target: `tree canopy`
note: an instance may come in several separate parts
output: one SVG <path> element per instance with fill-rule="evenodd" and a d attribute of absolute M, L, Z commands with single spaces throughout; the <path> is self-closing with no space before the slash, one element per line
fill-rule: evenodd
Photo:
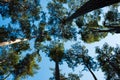
<path fill-rule="evenodd" d="M 105 71 L 106 79 L 106 80 L 119 79 L 120 77 L 120 76 L 119 73 L 120 75 L 119 69 L 120 71 L 119 67 L 120 66 L 115 64 L 119 64 L 119 53 L 120 49 L 119 46 L 115 47 L 115 48 L 110 46 L 106 43 L 105 43 L 102 48 L 96 47 L 96 53 L 98 54 L 97 59 L 99 63 L 99 65 L 103 71 L 104 73 Z"/>
<path fill-rule="evenodd" d="M 80 76 L 78 74 L 68 73 L 68 76 L 65 76 L 61 73 L 59 68 L 61 63 L 67 63 L 69 68 L 75 68 L 78 66 L 83 66 L 85 70 L 89 71 L 95 80 L 97 80 L 96 74 L 93 73 L 99 66 L 105 74 L 107 80 L 117 79 L 120 78 L 119 72 L 119 65 L 114 65 L 119 63 L 119 47 L 114 48 L 109 46 L 108 44 L 104 44 L 102 48 L 97 47 L 96 50 L 97 55 L 97 59 L 89 55 L 89 51 L 84 44 L 89 44 L 101 41 L 103 39 L 110 33 L 115 34 L 120 32 L 120 14 L 118 10 L 120 0 L 50 0 L 43 4 L 41 0 L 0 0 L 0 56 L 0 80 L 4 80 L 11 76 L 16 80 L 21 80 L 22 78 L 26 78 L 26 76 L 33 76 L 40 67 L 39 63 L 41 60 L 41 53 L 46 53 L 47 57 L 49 57 L 55 64 L 54 78 L 52 79 L 59 80 L 80 80 Z M 71 47 L 64 45 L 68 42 L 71 42 L 70 45 Z M 107 7 L 109 9 L 105 11 L 103 7 Z M 75 42 L 76 43 L 72 45 L 72 42 Z M 83 45 L 80 44 L 83 42 Z"/>

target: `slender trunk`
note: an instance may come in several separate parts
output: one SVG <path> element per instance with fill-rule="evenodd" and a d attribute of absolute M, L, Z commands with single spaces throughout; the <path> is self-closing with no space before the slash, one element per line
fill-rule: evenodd
<path fill-rule="evenodd" d="M 97 78 L 93 72 L 87 64 L 86 65 L 85 58 L 83 56 L 83 62 L 84 64 L 88 69 L 92 76 L 93 76 L 94 80 L 97 80 Z"/>
<path fill-rule="evenodd" d="M 71 16 L 66 19 L 66 22 L 69 21 L 73 20 L 74 18 L 78 18 L 77 17 L 87 13 L 94 10 L 107 6 L 120 2 L 120 0 L 90 0 L 87 2 L 77 10 L 76 11 L 76 12 L 71 15 Z"/>
<path fill-rule="evenodd" d="M 60 80 L 60 76 L 59 67 L 59 63 L 57 62 L 55 62 L 55 80 Z"/>
<path fill-rule="evenodd" d="M 87 67 L 89 71 L 92 75 L 94 79 L 94 80 L 98 80 L 97 79 L 95 75 L 91 69 L 86 65 L 86 67 Z"/>

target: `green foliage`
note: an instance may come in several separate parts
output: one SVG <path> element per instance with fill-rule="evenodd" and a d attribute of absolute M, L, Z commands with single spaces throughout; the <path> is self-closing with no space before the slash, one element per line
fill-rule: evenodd
<path fill-rule="evenodd" d="M 20 35 L 22 33 L 23 33 L 22 38 L 29 38 L 29 40 L 32 36 L 30 35 L 32 34 L 31 30 L 32 32 L 31 28 L 32 24 L 31 26 L 31 22 L 34 23 L 36 21 L 40 20 L 40 14 L 39 16 L 40 12 L 40 7 L 39 0 L 20 0 L 14 1 L 16 0 L 11 0 L 6 2 L 6 1 L 7 0 L 3 1 L 0 3 L 1 9 L 0 13 L 3 18 L 7 18 L 9 17 L 11 18 L 11 22 L 10 23 L 14 24 L 19 25 L 19 27 L 21 31 Z M 13 40 L 13 41 L 18 37 L 12 36 L 10 40 L 14 39 Z M 10 32 L 11 34 L 12 29 Z M 5 37 L 6 39 L 6 36 Z"/>
<path fill-rule="evenodd" d="M 40 2 L 37 0 L 30 0 L 32 1 L 26 0 L 21 0 L 23 1 L 18 0 L 16 1 L 12 0 L 7 3 L 8 4 L 6 9 L 7 9 L 5 14 L 1 13 L 2 16 L 5 17 L 3 16 L 8 16 L 8 15 L 12 18 L 12 22 L 16 22 L 17 20 L 20 21 L 18 20 L 23 20 L 32 19 L 30 18 L 37 20 L 39 19 L 39 16 L 38 15 L 40 11 L 40 7 L 38 3 Z M 5 4 L 4 5 L 5 7 Z"/>
<path fill-rule="evenodd" d="M 60 74 L 60 80 L 80 80 L 81 75 L 76 74 L 72 73 L 68 73 L 68 76 L 67 76 L 64 74 Z M 50 77 L 49 80 L 55 80 L 55 73 L 54 75 L 55 70 L 54 69 L 50 69 L 53 71 L 53 77 Z"/>
<path fill-rule="evenodd" d="M 73 40 L 71 39 L 76 40 L 78 40 L 76 38 L 77 36 L 76 35 L 77 31 L 76 28 L 68 26 L 69 27 L 64 27 L 62 30 L 62 39 L 67 40 Z"/>
<path fill-rule="evenodd" d="M 35 72 L 35 70 L 38 70 L 39 68 L 38 64 L 36 63 L 36 57 L 38 58 L 38 61 L 41 61 L 41 58 L 39 54 L 39 50 L 41 50 L 46 52 L 49 52 L 48 56 L 51 58 L 54 62 L 59 64 L 61 62 L 64 60 L 67 62 L 69 67 L 75 68 L 74 67 L 78 66 L 79 64 L 84 65 L 85 69 L 89 70 L 89 69 L 95 70 L 96 69 L 96 67 L 94 60 L 92 57 L 88 55 L 88 50 L 85 48 L 85 46 L 80 45 L 80 43 L 77 43 L 71 47 L 65 55 L 64 44 L 62 43 L 57 42 L 59 40 L 60 41 L 76 40 L 77 39 L 77 33 L 80 32 L 81 38 L 83 41 L 87 43 L 92 43 L 92 42 L 100 41 L 102 38 L 105 38 L 107 36 L 107 33 L 98 33 L 98 32 L 93 32 L 92 29 L 104 28 L 102 27 L 98 23 L 100 20 L 102 18 L 100 16 L 101 15 L 101 10 L 96 10 L 96 11 L 92 12 L 92 14 L 91 13 L 77 18 L 75 21 L 72 19 L 75 18 L 76 16 L 82 15 L 92 10 L 96 9 L 96 6 L 95 5 L 91 5 L 91 6 L 87 5 L 82 7 L 82 5 L 86 2 L 87 4 L 95 1 L 90 1 L 87 0 L 52 0 L 47 4 L 47 9 L 48 11 L 41 11 L 40 0 L 2 0 L 0 1 L 0 13 L 3 19 L 10 18 L 11 22 L 8 25 L 7 24 L 5 24 L 2 27 L 0 27 L 0 42 L 4 42 L 4 41 L 15 41 L 15 40 L 20 38 L 21 40 L 25 38 L 25 39 L 28 39 L 28 41 L 35 37 L 35 44 L 34 47 L 38 50 L 35 53 L 28 54 L 24 58 L 21 58 L 22 54 L 19 53 L 26 50 L 28 50 L 30 46 L 27 41 L 24 42 L 22 41 L 20 43 L 15 43 L 15 44 L 9 45 L 10 48 L 12 49 L 7 48 L 9 50 L 9 52 L 3 52 L 2 55 L 0 56 L 0 75 L 5 75 L 8 74 L 10 72 L 15 78 L 15 80 L 20 80 L 21 79 L 21 77 L 31 76 L 33 76 Z M 118 76 L 119 70 L 117 71 L 119 68 L 115 69 L 116 67 L 119 67 L 119 65 L 114 65 L 114 69 L 110 64 L 116 63 L 116 64 L 119 63 L 119 55 L 118 54 L 114 54 L 114 57 L 113 57 L 113 54 L 111 54 L 106 56 L 106 54 L 103 55 L 103 54 L 98 57 L 97 58 L 102 69 L 108 75 L 108 80 L 110 79 L 111 75 L 113 75 L 113 78 L 117 74 Z M 113 11 L 110 11 L 105 15 L 105 19 L 110 21 L 114 21 L 116 17 L 116 13 L 113 12 Z M 61 77 L 63 80 L 79 80 L 79 76 L 75 74 L 69 74 L 68 77 L 64 77 L 64 75 L 61 75 Z M 48 47 L 45 47 L 44 44 L 41 44 L 47 41 L 56 41 L 57 43 L 52 44 L 51 42 L 50 45 Z M 112 53 L 108 49 L 109 47 L 104 47 L 105 49 L 101 52 L 100 53 L 104 53 L 105 50 L 105 53 Z M 107 61 L 108 59 L 106 60 L 106 57 L 110 57 L 111 55 L 112 59 L 110 59 L 111 61 Z M 105 6 L 105 3 L 103 3 L 104 5 L 100 4 L 97 5 L 99 8 L 101 8 L 101 6 Z M 76 13 L 78 11 L 78 13 L 75 15 L 72 16 L 72 18 L 69 18 L 74 12 Z M 119 51 L 117 47 L 115 53 L 119 53 Z M 111 72 L 111 74 L 109 76 L 108 73 L 110 73 L 110 70 L 112 70 L 113 71 L 113 73 Z M 19 29 L 14 29 L 16 27 L 16 25 L 19 26 Z M 73 24 L 76 23 L 78 27 L 78 29 L 76 28 L 76 25 Z M 79 9 L 80 6 L 82 7 L 82 10 Z M 97 1 L 101 3 L 102 1 L 96 0 Z M 100 49 L 98 48 L 98 53 L 99 53 Z M 80 15 L 78 10 L 80 10 Z M 47 13 L 47 16 L 45 12 L 49 12 Z M 109 64 L 105 62 L 109 62 Z M 87 1 L 89 2 L 87 3 Z M 88 9 L 87 11 L 86 9 Z M 67 21 L 66 19 L 68 19 Z M 37 23 L 39 24 L 37 25 Z M 15 25 L 13 25 L 14 23 Z M 12 24 L 13 26 L 11 26 Z M 48 48 L 47 50 L 46 48 Z M 109 0 L 112 1 L 112 0 Z M 73 23 L 72 20 L 73 20 Z M 104 65 L 103 64 L 104 63 Z"/>
<path fill-rule="evenodd" d="M 16 79 L 20 77 L 24 77 L 28 75 L 33 76 L 35 72 L 34 70 L 38 70 L 39 68 L 38 64 L 36 63 L 35 58 L 37 54 L 35 53 L 31 54 L 27 54 L 20 62 L 16 64 L 14 68 L 15 68 L 14 73 Z"/>
<path fill-rule="evenodd" d="M 81 38 L 82 40 L 87 43 L 91 43 L 96 42 L 101 40 L 101 39 L 106 37 L 108 33 L 106 32 L 107 33 L 94 32 L 93 33 L 92 29 L 86 28 L 82 28 L 81 32 L 80 30 Z"/>
<path fill-rule="evenodd" d="M 11 53 L 12 52 L 8 53 L 6 52 L 8 51 L 3 51 L 3 52 L 0 56 L 0 63 L 1 61 L 0 66 L 0 76 L 2 74 L 3 75 L 8 73 L 11 72 L 12 68 L 13 70 L 14 65 L 18 63 L 20 58 L 21 57 L 17 54 L 18 53 L 14 51 Z"/>
<path fill-rule="evenodd" d="M 115 48 L 110 46 L 106 43 L 105 43 L 102 48 L 96 47 L 96 53 L 98 54 L 97 59 L 99 63 L 99 65 L 103 72 L 105 72 L 106 78 L 106 80 L 111 80 L 120 78 L 120 74 L 119 76 L 120 72 L 120 71 L 119 67 L 120 69 L 119 62 L 120 64 L 119 59 L 119 54 L 120 48 L 118 47 Z"/>
<path fill-rule="evenodd" d="M 17 51 L 15 52 L 19 52 L 27 50 L 30 48 L 30 43 L 29 45 L 28 41 L 21 41 L 21 42 L 13 44 L 10 46 L 15 50 Z"/>
<path fill-rule="evenodd" d="M 61 62 L 62 58 L 63 60 L 64 52 L 64 47 L 63 43 L 56 43 L 58 44 L 53 44 L 55 45 L 51 46 L 49 54 L 50 58 L 55 62 Z"/>
<path fill-rule="evenodd" d="M 70 73 L 69 72 L 68 77 L 64 77 L 66 76 L 61 74 L 61 80 L 80 80 L 80 76 L 77 74 Z"/>
<path fill-rule="evenodd" d="M 50 15 L 49 22 L 50 23 L 54 21 L 56 22 L 59 18 L 62 19 L 66 13 L 66 8 L 64 7 L 63 6 L 61 3 L 49 2 L 47 6 L 48 10 Z M 57 13 L 57 14 L 56 15 L 56 13 Z M 51 19 L 50 20 L 50 18 L 51 18 Z M 55 21 L 55 19 L 56 19 L 56 20 Z"/>
<path fill-rule="evenodd" d="M 97 20 L 91 20 L 87 25 L 86 23 L 87 27 L 92 28 L 98 28 L 99 27 L 98 22 Z"/>
<path fill-rule="evenodd" d="M 35 52 L 31 54 L 27 54 L 22 60 L 21 55 L 18 54 L 20 53 L 14 50 L 15 49 L 10 48 L 9 51 L 4 50 L 1 52 L 3 52 L 0 56 L 0 76 L 3 76 L 8 74 L 8 76 L 4 78 L 10 77 L 9 76 L 10 73 L 10 75 L 14 75 L 14 79 L 16 80 L 20 80 L 20 79 L 25 77 L 28 76 L 33 76 L 36 72 L 37 71 L 34 71 L 39 69 L 39 66 L 37 62 L 36 61 L 36 57 L 39 62 L 41 61 L 41 58 L 38 52 Z"/>
<path fill-rule="evenodd" d="M 3 42 L 7 40 L 9 32 L 4 28 L 6 26 L 2 26 L 0 29 L 0 42 Z"/>
<path fill-rule="evenodd" d="M 80 29 L 83 25 L 84 27 L 84 17 L 82 16 L 80 17 L 76 20 L 77 27 L 78 26 Z"/>
<path fill-rule="evenodd" d="M 67 25 L 63 24 L 64 22 L 65 16 L 68 15 L 68 11 L 67 10 L 63 5 L 62 3 L 58 3 L 57 1 L 53 2 L 55 1 L 52 1 L 48 3 L 48 6 L 47 6 L 50 17 L 48 18 L 48 22 L 49 26 L 52 26 L 50 27 L 49 27 L 48 34 L 51 34 L 49 35 L 56 37 L 54 38 L 58 38 L 62 40 L 66 40 L 66 41 L 70 39 L 75 39 L 76 35 L 76 28 L 73 27 L 71 23 L 72 22 L 65 24 Z"/>
<path fill-rule="evenodd" d="M 80 32 L 81 38 L 82 40 L 87 43 L 91 43 L 99 41 L 107 36 L 107 31 L 106 33 L 96 32 L 92 30 L 96 29 L 100 28 L 100 29 L 105 27 L 103 26 L 102 26 L 99 24 L 97 23 L 101 20 L 100 19 L 101 10 L 97 10 L 92 13 L 94 14 L 88 14 L 84 16 L 82 22 L 83 20 L 82 24 L 84 21 L 84 25 L 77 24 L 80 29 L 79 34 Z M 77 22 L 80 23 L 79 21 Z M 79 18 L 77 19 L 79 20 Z"/>
<path fill-rule="evenodd" d="M 96 62 L 93 60 L 94 59 L 87 54 L 88 53 L 88 49 L 85 48 L 85 46 L 82 46 L 81 43 L 77 43 L 71 46 L 73 47 L 69 49 L 65 55 L 65 61 L 67 62 L 68 66 L 74 69 L 74 67 L 76 67 L 80 64 L 84 65 L 86 69 L 87 65 L 88 66 L 92 69 L 95 70 L 96 68 Z"/>
<path fill-rule="evenodd" d="M 105 16 L 107 17 L 105 17 L 106 19 L 107 20 L 112 22 L 113 20 L 114 22 L 116 18 L 117 20 L 117 12 L 110 11 L 109 10 Z"/>
<path fill-rule="evenodd" d="M 96 76 L 95 75 L 92 70 L 96 70 L 97 68 L 97 67 L 96 63 L 92 57 L 87 54 L 88 52 L 88 50 L 84 47 L 86 46 L 83 46 L 79 43 L 77 43 L 71 46 L 73 47 L 69 49 L 65 55 L 65 58 L 64 58 L 70 68 L 74 69 L 76 67 L 81 64 L 82 66 L 83 64 L 84 68 L 83 70 L 88 70 L 91 74 L 95 80 L 97 80 Z M 74 79 L 74 74 L 73 77 L 72 79 Z"/>

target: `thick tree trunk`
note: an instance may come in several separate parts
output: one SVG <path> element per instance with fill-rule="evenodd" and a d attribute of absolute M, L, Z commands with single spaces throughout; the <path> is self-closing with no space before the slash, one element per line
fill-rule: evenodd
<path fill-rule="evenodd" d="M 78 18 L 77 17 L 87 13 L 94 10 L 107 6 L 120 2 L 120 0 L 90 0 L 87 2 L 77 10 L 76 11 L 75 13 L 74 13 L 64 21 L 67 21 L 65 22 L 73 20 L 74 18 Z"/>
<path fill-rule="evenodd" d="M 59 63 L 57 62 L 55 62 L 55 80 L 60 80 L 60 76 L 59 67 Z"/>
<path fill-rule="evenodd" d="M 91 69 L 86 65 L 86 67 L 87 67 L 89 71 L 92 75 L 94 79 L 94 80 L 98 80 L 97 79 L 95 75 Z"/>

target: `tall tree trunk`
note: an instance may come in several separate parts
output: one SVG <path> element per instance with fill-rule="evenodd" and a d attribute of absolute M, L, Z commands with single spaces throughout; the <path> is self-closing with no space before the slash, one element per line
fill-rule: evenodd
<path fill-rule="evenodd" d="M 59 67 L 59 62 L 55 62 L 55 80 L 60 80 L 60 76 Z"/>
<path fill-rule="evenodd" d="M 91 69 L 90 70 L 89 66 L 86 65 L 86 67 L 87 67 L 89 71 L 92 75 L 94 79 L 94 80 L 98 80 L 97 79 L 95 75 Z"/>
<path fill-rule="evenodd" d="M 65 22 L 73 20 L 74 18 L 78 18 L 77 17 L 87 13 L 96 9 L 97 9 L 107 6 L 120 2 L 120 0 L 90 0 L 87 2 L 77 10 L 76 11 L 75 13 L 74 13 L 64 21 L 67 21 Z"/>

